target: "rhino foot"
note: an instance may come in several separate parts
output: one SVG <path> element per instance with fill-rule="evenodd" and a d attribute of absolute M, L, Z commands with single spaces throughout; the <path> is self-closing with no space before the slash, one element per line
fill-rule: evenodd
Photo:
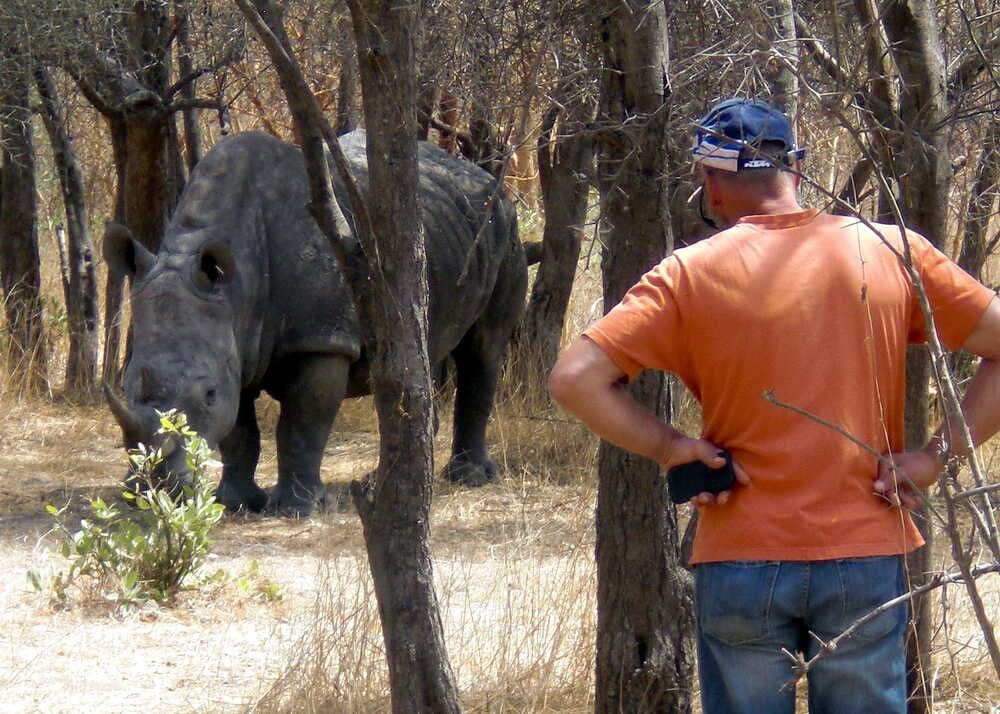
<path fill-rule="evenodd" d="M 322 507 L 326 504 L 327 488 L 321 484 L 310 486 L 299 483 L 295 483 L 290 486 L 280 484 L 273 489 L 267 503 L 267 512 L 272 515 L 289 518 L 302 518 L 311 516 L 317 503 Z"/>
<path fill-rule="evenodd" d="M 239 486 L 224 481 L 219 484 L 215 494 L 216 501 L 224 505 L 227 511 L 234 512 L 242 511 L 260 513 L 266 506 L 268 497 L 266 492 L 255 483 Z"/>
<path fill-rule="evenodd" d="M 495 462 L 487 457 L 480 460 L 476 460 L 466 454 L 460 454 L 453 457 L 444 470 L 444 474 L 450 482 L 471 487 L 480 487 L 497 479 L 499 468 Z"/>

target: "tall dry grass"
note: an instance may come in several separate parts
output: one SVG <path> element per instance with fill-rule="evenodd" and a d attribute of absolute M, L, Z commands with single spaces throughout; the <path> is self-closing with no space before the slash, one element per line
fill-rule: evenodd
<path fill-rule="evenodd" d="M 507 545 L 482 560 L 455 554 L 435 559 L 435 579 L 448 649 L 465 708 L 470 712 L 522 712 L 528 714 L 548 712 L 583 712 L 592 709 L 591 674 L 596 623 L 593 558 L 587 545 L 558 556 L 523 556 L 515 545 Z M 322 585 L 314 607 L 302 624 L 303 637 L 290 649 L 287 664 L 273 684 L 247 711 L 272 714 L 388 712 L 388 681 L 377 608 L 367 564 L 362 556 L 330 558 L 323 566 Z"/>

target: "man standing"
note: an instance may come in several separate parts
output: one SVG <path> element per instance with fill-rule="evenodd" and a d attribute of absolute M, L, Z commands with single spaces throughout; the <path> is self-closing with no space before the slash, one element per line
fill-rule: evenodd
<path fill-rule="evenodd" d="M 734 98 L 717 105 L 696 124 L 693 159 L 702 179 L 701 211 L 707 220 L 723 230 L 707 240 L 675 252 L 643 277 L 618 305 L 562 354 L 549 379 L 552 396 L 605 440 L 670 467 L 695 460 L 721 467 L 720 447 L 732 454 L 737 481 L 729 491 L 693 497 L 701 513 L 694 544 L 699 666 L 705 714 L 794 712 L 794 691 L 780 691 L 791 676 L 790 661 L 781 649 L 815 655 L 819 639 L 831 639 L 868 611 L 907 590 L 903 554 L 923 544 L 905 508 L 918 503 L 917 489 L 933 484 L 952 441 L 943 427 L 922 451 L 902 451 L 906 345 L 925 341 L 924 324 L 913 286 L 887 242 L 900 251 L 906 242 L 932 305 L 941 338 L 950 349 L 962 347 L 984 358 L 963 405 L 977 444 L 1000 428 L 1000 301 L 917 234 L 881 224 L 878 235 L 853 218 L 835 216 L 799 206 L 797 168 L 805 152 L 795 147 L 788 118 L 764 102 Z M 906 712 L 904 639 L 907 611 L 899 606 L 874 619 L 809 672 L 811 712 Z M 645 368 L 677 373 L 703 406 L 703 437 L 689 438 L 638 405 L 619 385 Z M 897 471 L 881 467 L 875 456 L 825 426 L 765 400 L 766 393 L 841 427 L 896 463 Z"/>

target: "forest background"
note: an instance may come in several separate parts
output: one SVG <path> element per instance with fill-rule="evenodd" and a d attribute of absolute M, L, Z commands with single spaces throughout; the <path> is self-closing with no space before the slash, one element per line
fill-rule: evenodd
<path fill-rule="evenodd" d="M 100 696 L 101 686 L 79 685 L 74 656 L 82 651 L 132 685 L 96 702 L 100 710 L 143 708 L 142 691 L 177 710 L 381 711 L 423 710 L 406 691 L 428 693 L 435 711 L 687 711 L 698 706 L 693 690 L 689 580 L 681 562 L 686 514 L 663 503 L 662 473 L 596 442 L 547 403 L 540 383 L 558 350 L 668 251 L 708 235 L 696 215 L 689 161 L 691 122 L 718 98 L 735 95 L 767 97 L 794 117 L 799 143 L 809 148 L 803 192 L 808 204 L 917 229 L 987 285 L 995 285 L 1000 137 L 1000 6 L 982 0 L 695 2 L 361 2 L 7 0 L 0 9 L 0 272 L 4 298 L 0 535 L 13 545 L 4 567 L 14 573 L 53 556 L 45 539 L 44 503 L 115 492 L 124 460 L 99 385 L 117 378 L 129 316 L 125 287 L 108 276 L 97 248 L 105 219 L 123 222 L 154 252 L 191 170 L 221 135 L 258 129 L 313 150 L 378 113 L 399 110 L 396 128 L 368 129 L 373 144 L 421 136 L 479 164 L 498 178 L 518 207 L 522 234 L 540 260 L 508 366 L 492 433 L 507 477 L 477 492 L 435 483 L 427 460 L 409 476 L 413 501 L 385 506 L 353 489 L 366 531 L 349 506 L 351 488 L 385 460 L 378 397 L 347 408 L 328 449 L 324 478 L 342 486 L 342 504 L 305 525 L 236 516 L 223 525 L 217 554 L 225 567 L 262 588 L 223 587 L 150 615 L 91 607 L 53 613 L 11 584 L 5 593 L 7 677 L 16 707 L 72 710 L 72 696 Z M 1000 656 L 993 626 L 998 603 L 994 449 L 988 444 L 974 460 L 955 464 L 934 493 L 921 521 L 933 544 L 909 564 L 915 598 L 911 710 L 991 711 L 997 705 Z M 415 524 L 414 543 L 428 539 L 436 562 L 423 631 L 434 666 L 421 675 L 393 655 L 392 591 L 379 590 L 379 537 L 389 522 Z M 933 365 L 934 352 L 919 348 L 910 355 L 907 439 L 920 444 L 946 405 L 950 376 L 960 389 L 974 362 L 959 354 Z M 697 406 L 670 379 L 648 377 L 634 388 L 648 404 L 697 432 Z M 213 672 L 183 657 L 185 639 L 239 627 L 248 629 L 209 657 L 232 664 Z M 158 660 L 180 663 L 169 698 L 148 666 Z M 23 646 L 18 631 L 66 643 L 59 654 Z M 143 632 L 130 654 L 112 652 L 115 630 Z M 391 249 L 397 227 L 374 225 L 366 239 Z M 276 583 L 289 591 L 284 599 L 261 597 Z M 220 698 L 220 675 L 238 682 Z M 443 428 L 431 445 L 439 453 L 448 439 Z"/>

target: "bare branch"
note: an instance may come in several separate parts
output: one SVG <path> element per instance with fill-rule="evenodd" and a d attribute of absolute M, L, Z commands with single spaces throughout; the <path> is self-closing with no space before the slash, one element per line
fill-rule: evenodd
<path fill-rule="evenodd" d="M 783 689 L 794 687 L 795 683 L 809 672 L 819 660 L 832 654 L 842 642 L 854 635 L 861 627 L 892 608 L 905 603 L 917 596 L 951 583 L 965 582 L 967 578 L 977 579 L 986 575 L 1000 572 L 1000 563 L 992 563 L 970 569 L 968 573 L 959 572 L 946 574 L 938 573 L 931 576 L 928 582 L 880 605 L 853 623 L 843 632 L 829 641 L 823 641 L 814 634 L 810 633 L 815 640 L 820 643 L 820 650 L 808 661 L 785 650 L 785 654 L 793 661 L 793 678 L 786 682 Z"/>
<path fill-rule="evenodd" d="M 166 112 L 174 112 L 186 109 L 208 109 L 220 111 L 224 108 L 223 102 L 218 99 L 191 97 L 193 98 L 181 98 L 174 101 L 166 107 Z"/>
<path fill-rule="evenodd" d="M 863 441 L 841 427 L 797 406 L 778 400 L 771 388 L 762 392 L 762 398 L 769 403 L 797 414 L 817 423 L 841 435 L 874 457 L 893 472 L 901 480 L 912 487 L 913 491 L 939 520 L 941 524 L 947 525 L 947 520 L 939 513 L 935 509 L 921 488 L 915 485 L 905 473 L 897 467 L 891 456 L 879 452 Z"/>

